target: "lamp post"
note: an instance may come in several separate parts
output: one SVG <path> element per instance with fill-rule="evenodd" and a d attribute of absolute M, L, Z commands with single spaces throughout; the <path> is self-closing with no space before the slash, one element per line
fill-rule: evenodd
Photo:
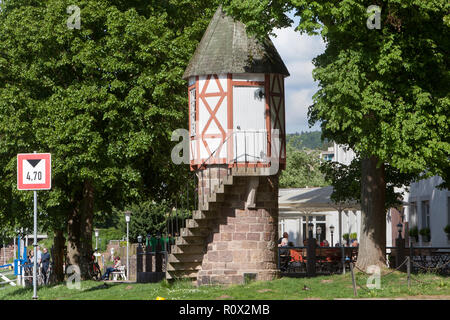
<path fill-rule="evenodd" d="M 403 229 L 403 225 L 402 223 L 398 223 L 397 225 L 398 237 L 396 241 L 397 250 L 396 261 L 396 266 L 397 268 L 402 264 L 405 259 L 405 242 L 403 238 L 402 240 L 402 236 L 401 234 Z M 400 269 L 404 271 L 406 267 L 407 266 L 404 266 Z"/>
<path fill-rule="evenodd" d="M 319 242 L 320 244 L 321 240 L 321 236 L 322 228 L 319 226 L 317 226 L 316 231 L 316 235 L 318 239 L 317 239 Z"/>
<path fill-rule="evenodd" d="M 307 277 L 311 277 L 315 276 L 315 244 L 316 246 L 315 240 L 313 237 L 313 230 L 314 226 L 313 222 L 308 224 L 308 229 L 309 233 L 308 236 L 307 257 Z"/>
<path fill-rule="evenodd" d="M 95 228 L 97 229 L 94 229 L 95 236 L 96 240 L 96 244 L 95 248 L 97 251 L 98 247 L 98 241 L 99 233 L 99 229 Z"/>
<path fill-rule="evenodd" d="M 331 237 L 331 247 L 335 247 L 334 246 L 333 236 L 335 227 L 332 225 L 328 228 L 330 229 Z"/>
<path fill-rule="evenodd" d="M 124 212 L 125 216 L 125 219 L 127 227 L 127 247 L 126 254 L 127 252 L 126 267 L 126 278 L 128 281 L 129 277 L 129 224 L 131 215 L 131 211 L 128 211 L 128 210 Z"/>

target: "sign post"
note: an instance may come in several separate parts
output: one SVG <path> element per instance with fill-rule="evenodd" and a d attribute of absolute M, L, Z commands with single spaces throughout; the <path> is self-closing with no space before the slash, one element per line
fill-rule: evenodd
<path fill-rule="evenodd" d="M 49 153 L 39 154 L 35 152 L 32 154 L 18 154 L 17 159 L 17 182 L 18 190 L 30 190 L 34 191 L 34 244 L 33 242 L 34 250 L 33 273 L 33 299 L 38 299 L 37 292 L 37 190 L 51 190 L 51 156 Z"/>

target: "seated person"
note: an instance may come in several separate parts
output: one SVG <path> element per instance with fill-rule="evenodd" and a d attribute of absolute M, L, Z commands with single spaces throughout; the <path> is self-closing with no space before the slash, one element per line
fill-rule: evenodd
<path fill-rule="evenodd" d="M 282 243 L 283 239 L 287 239 L 285 240 L 288 241 L 288 234 L 289 233 L 285 232 L 283 233 L 283 237 L 278 240 L 278 246 L 280 247 Z"/>
<path fill-rule="evenodd" d="M 115 262 L 113 267 L 108 267 L 105 273 L 102 277 L 101 279 L 104 280 L 109 280 L 109 276 L 111 272 L 118 271 L 118 267 L 122 266 L 121 265 L 120 257 L 116 257 Z"/>

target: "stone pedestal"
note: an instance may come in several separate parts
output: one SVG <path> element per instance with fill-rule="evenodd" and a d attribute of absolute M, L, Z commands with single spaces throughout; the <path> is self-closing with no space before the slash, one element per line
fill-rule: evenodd
<path fill-rule="evenodd" d="M 212 284 L 241 284 L 247 279 L 254 279 L 258 281 L 271 280 L 278 276 L 277 261 L 278 219 L 278 176 L 263 177 L 259 176 L 239 176 L 234 178 L 233 185 L 228 187 L 224 200 L 216 211 L 217 219 L 213 230 L 207 238 L 207 252 L 203 258 L 201 269 L 198 273 L 197 281 L 199 285 Z"/>

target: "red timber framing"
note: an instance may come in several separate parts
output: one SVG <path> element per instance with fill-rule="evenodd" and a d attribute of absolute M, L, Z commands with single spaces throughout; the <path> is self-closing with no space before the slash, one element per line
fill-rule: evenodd
<path fill-rule="evenodd" d="M 189 92 L 194 88 L 196 89 L 196 123 L 197 121 L 195 136 L 190 133 L 191 145 L 195 140 L 196 154 L 191 150 L 191 170 L 198 168 L 207 158 L 200 158 L 201 153 L 200 143 L 204 146 L 209 156 L 215 150 L 211 150 L 206 139 L 221 139 L 221 145 L 211 160 L 213 164 L 227 164 L 231 167 L 266 167 L 270 164 L 262 163 L 234 163 L 234 139 L 227 139 L 233 134 L 233 87 L 238 86 L 258 87 L 262 86 L 265 88 L 266 98 L 265 108 L 266 112 L 266 124 L 268 143 L 268 156 L 271 157 L 271 130 L 276 129 L 280 129 L 279 136 L 281 140 L 279 157 L 280 161 L 280 169 L 284 169 L 286 161 L 286 151 L 284 93 L 284 79 L 282 75 L 272 75 L 266 74 L 264 81 L 234 81 L 232 74 L 227 74 L 227 91 L 222 87 L 218 75 L 208 75 L 200 93 L 199 90 L 199 77 L 197 76 L 193 85 L 189 86 Z M 208 113 L 209 118 L 201 132 L 199 126 L 200 99 L 202 101 Z M 224 101 L 227 97 L 226 109 L 227 119 L 225 129 L 215 115 L 221 107 L 225 107 Z M 206 134 L 213 120 L 221 134 Z M 205 98 L 218 96 L 219 100 L 215 106 L 211 106 Z M 218 158 L 222 150 L 223 145 L 227 140 L 227 158 Z M 219 92 L 208 92 L 208 87 L 213 80 L 216 84 Z M 189 93 L 189 116 L 191 113 L 191 97 Z M 191 132 L 191 117 L 189 117 L 189 127 Z M 275 101 L 275 97 L 279 97 L 279 102 Z M 275 118 L 272 123 L 272 114 Z"/>
<path fill-rule="evenodd" d="M 282 75 L 271 75 L 270 92 L 270 97 L 267 99 L 270 101 L 271 107 L 270 105 L 271 110 L 270 114 L 274 113 L 273 127 L 271 126 L 272 129 L 279 129 L 280 147 L 279 153 L 280 165 L 280 169 L 284 169 L 286 162 L 286 147 L 285 110 L 285 94 L 284 79 Z"/>

